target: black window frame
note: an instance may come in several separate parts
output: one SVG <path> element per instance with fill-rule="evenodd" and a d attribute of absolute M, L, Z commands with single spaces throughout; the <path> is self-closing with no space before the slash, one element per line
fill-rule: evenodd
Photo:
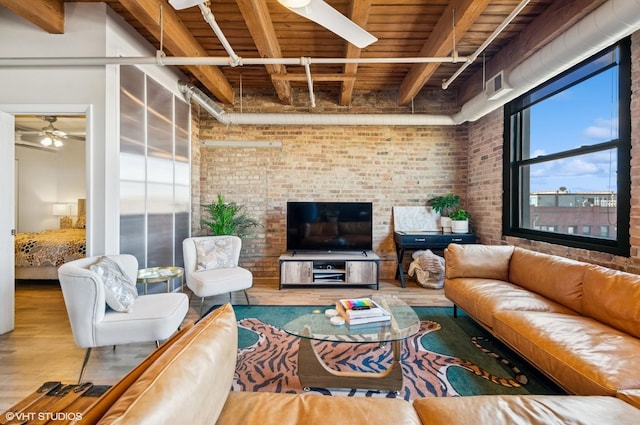
<path fill-rule="evenodd" d="M 631 40 L 627 37 L 578 64 L 565 72 L 508 103 L 504 106 L 503 205 L 503 235 L 545 242 L 565 246 L 609 253 L 626 257 L 630 257 L 630 208 L 631 186 Z M 520 227 L 519 219 L 522 205 L 521 194 L 530 192 L 521 189 L 519 176 L 522 168 L 532 164 L 531 160 L 521 158 L 523 138 L 521 137 L 522 127 L 526 125 L 521 113 L 534 104 L 590 78 L 593 74 L 586 77 L 580 75 L 581 68 L 615 49 L 619 49 L 618 76 L 618 138 L 598 145 L 565 151 L 545 156 L 562 158 L 588 153 L 596 146 L 600 149 L 608 146 L 617 148 L 617 240 L 600 238 L 595 235 L 571 234 L 563 234 Z M 513 116 L 516 123 L 512 125 Z"/>

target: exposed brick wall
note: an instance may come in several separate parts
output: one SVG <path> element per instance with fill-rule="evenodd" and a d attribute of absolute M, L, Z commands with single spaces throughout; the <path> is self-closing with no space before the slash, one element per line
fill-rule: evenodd
<path fill-rule="evenodd" d="M 502 173 L 503 131 L 503 112 L 501 108 L 475 122 L 469 124 L 469 134 L 468 149 L 469 155 L 468 208 L 472 215 L 471 224 L 481 243 L 486 244 L 500 244 L 502 232 L 502 186 L 503 178 Z"/>
<path fill-rule="evenodd" d="M 392 207 L 424 205 L 433 196 L 450 192 L 465 196 L 467 176 L 467 126 L 392 127 L 378 126 L 224 126 L 206 114 L 200 113 L 200 140 L 282 141 L 282 148 L 200 147 L 200 205 L 215 201 L 216 193 L 222 193 L 226 199 L 246 205 L 249 214 L 260 221 L 264 227 L 253 236 L 244 239 L 242 263 L 258 277 L 276 277 L 278 273 L 278 257 L 286 250 L 285 227 L 286 201 L 372 201 L 374 209 L 374 250 L 381 258 L 381 277 L 393 278 L 395 270 L 395 249 L 392 237 L 393 228 Z M 403 108 L 395 106 L 396 92 L 355 95 L 352 112 L 379 113 Z M 420 110 L 438 112 L 453 104 L 455 94 L 446 93 L 427 97 L 419 106 Z M 243 111 L 258 110 L 277 110 L 283 107 L 270 102 L 261 108 L 264 97 L 244 94 Z M 325 104 L 320 100 L 314 112 L 336 112 L 335 100 Z M 206 229 L 199 229 L 195 217 L 200 206 L 194 202 L 194 234 L 206 234 Z M 294 100 L 301 107 L 285 107 L 291 111 L 307 109 L 305 97 Z"/>
<path fill-rule="evenodd" d="M 254 237 L 245 240 L 242 262 L 258 277 L 277 277 L 277 258 L 285 249 L 285 209 L 287 200 L 307 200 L 372 201 L 374 205 L 374 249 L 381 257 L 381 276 L 392 279 L 395 269 L 395 252 L 392 239 L 393 224 L 392 209 L 394 205 L 422 205 L 434 195 L 452 192 L 462 196 L 462 205 L 472 213 L 472 226 L 484 244 L 511 244 L 632 272 L 640 273 L 640 132 L 637 125 L 640 121 L 640 32 L 632 36 L 632 129 L 631 258 L 502 236 L 502 155 L 503 113 L 500 109 L 475 122 L 456 127 L 436 126 L 415 127 L 269 126 L 223 126 L 201 110 L 197 122 L 199 134 L 194 139 L 193 158 L 198 169 L 194 169 L 193 234 L 205 234 L 200 227 L 202 204 L 213 201 L 219 191 L 228 199 L 247 205 L 249 213 L 265 225 Z M 315 113 L 450 113 L 455 111 L 455 92 L 423 92 L 410 107 L 396 106 L 396 92 L 375 92 L 355 95 L 351 108 L 336 106 L 337 93 L 319 93 Z M 237 97 L 234 112 L 308 112 L 308 92 L 295 89 L 293 106 L 282 106 L 277 99 L 260 92 Z M 198 140 L 223 140 L 282 141 L 282 148 L 198 148 Z"/>
<path fill-rule="evenodd" d="M 508 244 L 610 267 L 640 274 L 640 128 L 640 31 L 632 35 L 632 86 L 631 119 L 632 130 L 631 137 L 632 146 L 631 175 L 631 207 L 630 232 L 631 254 L 629 258 L 593 251 L 568 247 L 513 237 L 503 237 L 501 232 L 502 220 L 501 204 L 502 200 L 502 156 L 503 114 L 501 109 L 469 125 L 469 207 L 476 217 L 475 228 L 484 244 Z"/>

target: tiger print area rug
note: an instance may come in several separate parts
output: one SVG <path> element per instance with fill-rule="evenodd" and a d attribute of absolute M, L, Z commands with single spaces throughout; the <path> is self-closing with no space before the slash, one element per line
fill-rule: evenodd
<path fill-rule="evenodd" d="M 300 315 L 315 311 L 320 312 L 329 307 L 234 306 L 239 325 L 239 342 L 238 359 L 232 389 L 236 391 L 259 391 L 297 393 L 311 393 L 340 396 L 381 397 L 401 397 L 410 401 L 417 398 L 490 394 L 563 394 L 561 390 L 462 313 L 454 320 L 451 308 L 437 307 L 414 307 L 422 322 L 420 332 L 404 341 L 402 350 L 403 388 L 401 392 L 374 390 L 313 388 L 303 389 L 297 377 L 298 338 L 287 334 L 281 326 Z M 384 371 L 392 359 L 391 345 L 316 342 L 315 348 L 329 367 L 339 370 Z"/>

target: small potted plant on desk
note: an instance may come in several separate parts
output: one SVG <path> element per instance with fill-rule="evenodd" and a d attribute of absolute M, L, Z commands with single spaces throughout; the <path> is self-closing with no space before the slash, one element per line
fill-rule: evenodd
<path fill-rule="evenodd" d="M 471 216 L 466 210 L 462 209 L 457 209 L 448 216 L 451 220 L 451 229 L 452 233 L 469 233 L 469 220 Z"/>
<path fill-rule="evenodd" d="M 458 209 L 460 200 L 458 195 L 449 194 L 432 198 L 429 202 L 434 211 L 440 213 L 440 222 L 443 233 L 448 233 L 452 232 L 450 214 L 451 214 Z"/>

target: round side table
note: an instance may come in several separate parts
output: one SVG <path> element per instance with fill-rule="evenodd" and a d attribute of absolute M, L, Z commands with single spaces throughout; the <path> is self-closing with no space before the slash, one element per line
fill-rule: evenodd
<path fill-rule="evenodd" d="M 181 290 L 183 293 L 184 275 L 184 270 L 182 267 L 166 266 L 164 267 L 152 267 L 139 270 L 137 276 L 137 283 L 141 283 L 144 284 L 144 294 L 147 294 L 147 285 L 150 283 L 166 282 L 167 288 L 167 292 L 170 292 L 170 284 L 173 279 L 180 278 Z"/>

